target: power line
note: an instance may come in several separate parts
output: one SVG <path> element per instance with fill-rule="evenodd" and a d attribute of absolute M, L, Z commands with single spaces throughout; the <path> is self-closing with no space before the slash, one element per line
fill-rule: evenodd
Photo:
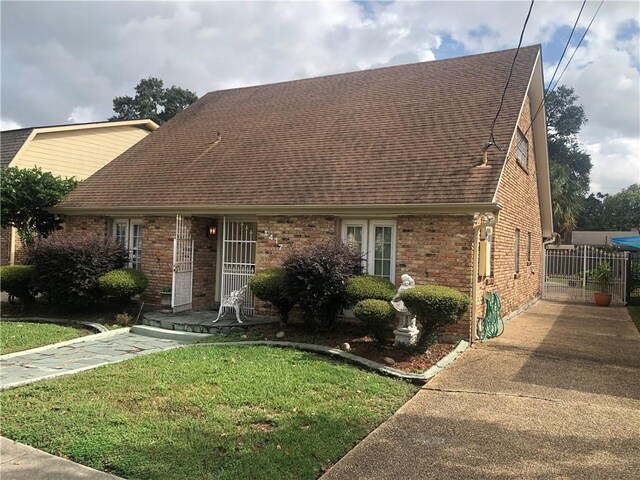
<path fill-rule="evenodd" d="M 494 134 L 494 128 L 502 108 L 506 94 L 513 72 L 516 61 L 522 42 L 523 38 L 531 13 L 534 4 L 534 0 L 532 0 L 526 17 L 524 22 L 519 41 L 511 66 L 508 78 L 503 91 L 499 107 L 490 127 L 490 135 L 488 144 L 484 148 L 485 151 L 492 145 L 501 150 L 495 141 Z"/>
<path fill-rule="evenodd" d="M 582 43 L 605 0 L 601 0 L 599 5 L 591 20 L 568 61 L 554 85 L 552 83 L 555 76 L 555 72 L 549 84 L 549 87 L 545 93 L 543 98 L 535 114 L 532 119 L 530 124 L 524 134 L 525 136 L 531 128 L 535 120 L 541 111 L 545 103 L 546 98 L 550 93 L 554 92 L 564 74 Z M 562 56 L 555 70 L 557 71 L 562 59 Z M 579 19 L 580 14 L 578 16 Z M 575 23 L 574 28 L 575 30 Z"/>

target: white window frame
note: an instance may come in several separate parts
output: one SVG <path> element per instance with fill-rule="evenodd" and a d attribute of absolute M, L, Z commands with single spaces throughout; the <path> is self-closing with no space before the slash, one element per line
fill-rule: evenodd
<path fill-rule="evenodd" d="M 519 127 L 517 130 L 518 137 L 516 147 L 516 158 L 517 162 L 524 170 L 528 172 L 529 146 L 529 141 Z M 525 148 L 522 148 L 523 143 Z"/>
<path fill-rule="evenodd" d="M 136 225 L 143 226 L 143 219 L 121 218 L 117 218 L 113 219 L 112 228 L 112 236 L 117 239 L 117 224 L 126 224 L 125 243 L 125 247 L 129 254 L 128 268 L 134 268 L 141 269 L 142 265 L 142 255 L 144 251 L 143 247 L 144 237 L 144 232 L 142 236 L 140 248 L 140 259 L 138 267 L 134 266 L 132 253 L 133 251 L 133 234 L 134 230 L 133 226 Z"/>
<path fill-rule="evenodd" d="M 362 241 L 361 252 L 364 264 L 363 265 L 363 271 L 367 272 L 368 267 L 368 221 L 364 219 L 360 219 L 354 220 L 348 219 L 342 221 L 341 231 L 342 229 L 341 237 L 344 242 L 348 241 L 347 234 L 348 227 L 362 227 Z"/>
<path fill-rule="evenodd" d="M 363 265 L 365 273 L 373 275 L 375 267 L 375 246 L 373 242 L 375 242 L 375 227 L 392 227 L 390 269 L 389 280 L 395 284 L 396 255 L 397 243 L 397 223 L 395 220 L 383 219 L 343 219 L 341 226 L 341 237 L 343 241 L 347 241 L 347 227 L 354 226 L 362 227 L 363 231 L 362 251 L 365 265 Z"/>

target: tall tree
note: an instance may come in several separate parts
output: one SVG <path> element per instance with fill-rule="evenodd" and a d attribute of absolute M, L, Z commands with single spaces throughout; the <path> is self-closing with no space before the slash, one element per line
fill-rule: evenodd
<path fill-rule="evenodd" d="M 113 99 L 113 108 L 115 115 L 109 120 L 127 120 L 148 118 L 159 124 L 164 123 L 198 99 L 197 95 L 191 91 L 174 85 L 165 89 L 162 79 L 151 77 L 141 80 L 135 88 L 136 93 L 134 97 L 126 96 L 118 96 Z"/>
<path fill-rule="evenodd" d="M 603 202 L 603 215 L 608 230 L 621 230 L 640 229 L 640 184 L 636 183 L 617 193 L 606 197 Z"/>
<path fill-rule="evenodd" d="M 60 202 L 78 183 L 75 179 L 56 177 L 49 172 L 43 172 L 40 168 L 24 169 L 9 167 L 2 170 L 2 180 L 0 214 L 0 223 L 2 227 L 15 227 L 21 241 L 26 245 L 31 244 L 37 235 L 45 237 L 58 228 L 62 222 L 61 216 L 50 213 L 46 209 Z"/>
<path fill-rule="evenodd" d="M 580 130 L 587 120 L 583 107 L 576 103 L 578 98 L 573 89 L 564 85 L 549 93 L 545 102 L 548 130 L 548 144 L 550 163 L 552 174 L 552 200 L 554 204 L 555 229 L 562 237 L 566 239 L 570 231 L 576 227 L 579 215 L 584 205 L 584 200 L 589 189 L 591 165 L 590 155 L 582 150 L 578 138 Z"/>

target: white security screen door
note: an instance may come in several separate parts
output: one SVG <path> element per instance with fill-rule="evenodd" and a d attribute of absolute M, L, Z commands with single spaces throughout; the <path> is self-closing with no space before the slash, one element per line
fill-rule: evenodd
<path fill-rule="evenodd" d="M 192 304 L 193 262 L 194 258 L 194 241 L 192 240 L 188 223 L 184 222 L 183 217 L 178 215 L 176 218 L 176 235 L 174 239 L 173 266 L 172 299 L 172 308 L 174 312 L 192 309 Z"/>
<path fill-rule="evenodd" d="M 232 292 L 248 285 L 248 280 L 255 272 L 257 229 L 257 222 L 249 221 L 228 221 L 225 216 L 223 223 L 222 269 L 221 288 L 221 297 L 228 295 Z M 250 291 L 247 291 L 242 311 L 243 315 L 252 316 L 254 312 L 254 298 Z M 231 309 L 233 307 L 224 307 Z"/>

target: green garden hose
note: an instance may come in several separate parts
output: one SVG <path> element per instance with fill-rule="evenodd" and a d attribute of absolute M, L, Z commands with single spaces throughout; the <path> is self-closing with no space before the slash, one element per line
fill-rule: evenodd
<path fill-rule="evenodd" d="M 497 293 L 492 291 L 485 293 L 484 297 L 486 305 L 485 313 L 485 317 L 482 323 L 482 328 L 479 336 L 480 340 L 485 341 L 491 338 L 494 338 L 502 334 L 504 330 L 504 323 L 501 316 L 501 305 L 499 297 Z"/>

